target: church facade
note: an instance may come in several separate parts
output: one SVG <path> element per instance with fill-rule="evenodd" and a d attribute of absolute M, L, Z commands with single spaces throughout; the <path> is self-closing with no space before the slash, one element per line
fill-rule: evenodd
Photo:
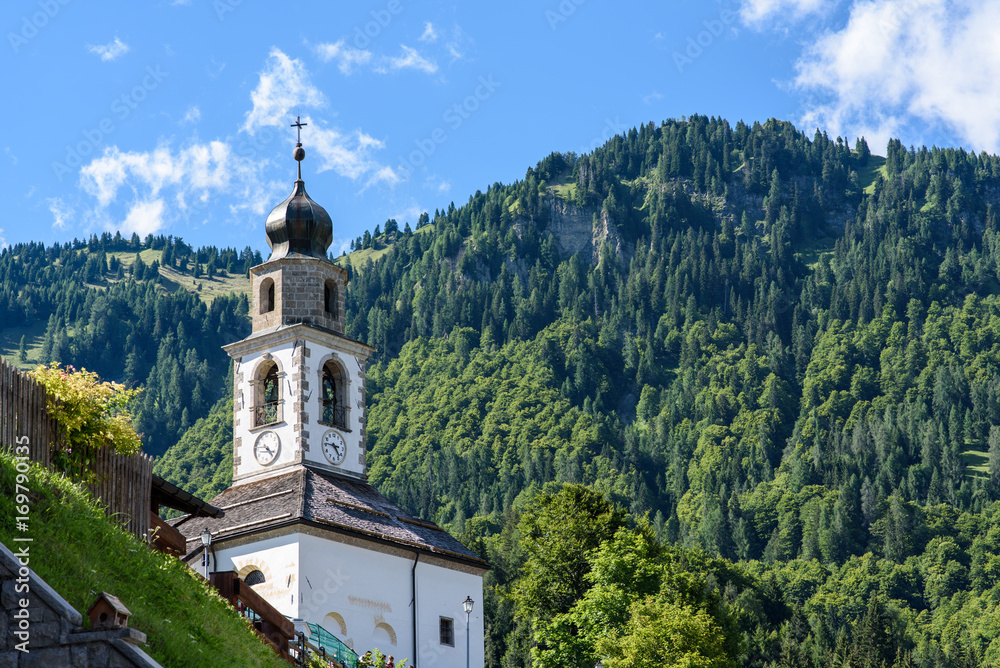
<path fill-rule="evenodd" d="M 374 348 L 345 336 L 344 298 L 349 272 L 328 261 L 326 253 L 333 237 L 330 214 L 309 198 L 301 177 L 302 143 L 294 151 L 301 167 L 291 195 L 268 215 L 265 232 L 272 252 L 266 262 L 251 269 L 252 334 L 224 348 L 234 361 L 234 404 L 233 485 L 210 502 L 225 511 L 224 518 L 182 518 L 174 524 L 186 537 L 189 556 L 200 554 L 203 529 L 212 532 L 212 570 L 235 570 L 259 594 L 289 618 L 320 625 L 361 654 L 375 648 L 418 666 L 465 667 L 484 664 L 483 575 L 489 566 L 438 526 L 406 513 L 371 487 L 366 478 L 365 378 L 367 360 Z M 467 630 L 463 602 L 469 596 L 475 601 Z"/>

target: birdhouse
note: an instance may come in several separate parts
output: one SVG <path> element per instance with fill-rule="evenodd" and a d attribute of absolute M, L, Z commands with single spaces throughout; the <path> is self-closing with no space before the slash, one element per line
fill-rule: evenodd
<path fill-rule="evenodd" d="M 106 592 L 101 592 L 88 611 L 92 630 L 108 630 L 128 627 L 128 619 L 132 613 L 126 608 L 118 598 Z"/>

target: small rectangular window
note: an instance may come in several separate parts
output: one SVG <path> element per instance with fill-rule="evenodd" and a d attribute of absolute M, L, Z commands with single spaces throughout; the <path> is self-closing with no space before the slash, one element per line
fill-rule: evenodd
<path fill-rule="evenodd" d="M 453 619 L 441 617 L 440 620 L 440 644 L 454 647 L 455 644 L 454 639 L 454 624 Z"/>

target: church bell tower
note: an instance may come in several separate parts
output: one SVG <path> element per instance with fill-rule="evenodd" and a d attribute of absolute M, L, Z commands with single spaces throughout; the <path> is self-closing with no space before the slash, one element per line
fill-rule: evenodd
<path fill-rule="evenodd" d="M 300 135 L 293 155 L 298 164 L 298 177 L 289 196 L 267 216 L 266 234 L 271 253 L 266 262 L 250 269 L 252 335 L 223 349 L 235 360 L 234 397 L 234 486 L 287 472 L 290 468 L 304 466 L 361 479 L 366 478 L 365 395 L 365 364 L 374 348 L 344 336 L 344 310 L 348 271 L 328 261 L 326 252 L 332 240 L 332 221 L 327 211 L 308 196 L 301 174 L 301 162 L 305 156 Z M 299 132 L 304 124 L 297 121 Z"/>

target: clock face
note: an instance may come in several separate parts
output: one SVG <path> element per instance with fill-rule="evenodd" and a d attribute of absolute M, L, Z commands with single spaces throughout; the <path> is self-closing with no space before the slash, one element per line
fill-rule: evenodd
<path fill-rule="evenodd" d="M 346 454 L 346 443 L 342 435 L 334 430 L 328 430 L 324 435 L 322 441 L 322 449 L 325 456 L 332 464 L 338 465 L 344 461 Z"/>
<path fill-rule="evenodd" d="M 277 434 L 272 431 L 263 431 L 256 439 L 254 446 L 254 454 L 258 462 L 262 465 L 268 465 L 276 459 L 280 448 L 280 440 Z"/>

